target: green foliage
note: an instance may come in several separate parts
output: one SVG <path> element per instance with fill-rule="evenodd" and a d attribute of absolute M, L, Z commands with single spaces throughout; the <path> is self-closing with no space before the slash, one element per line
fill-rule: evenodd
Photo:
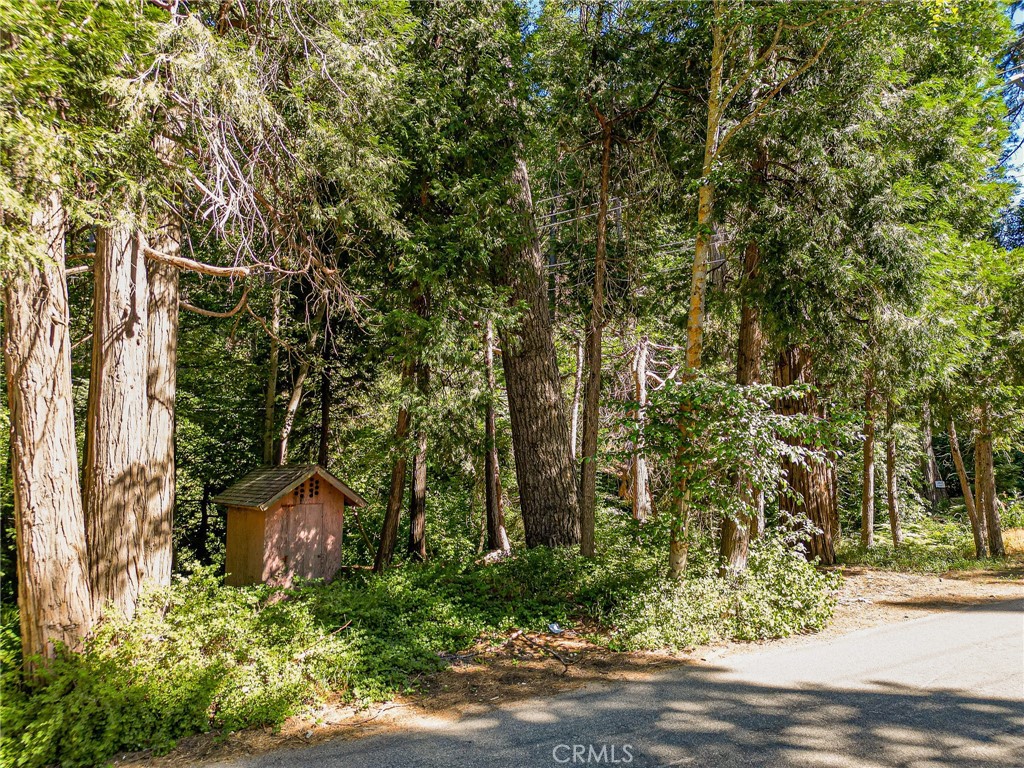
<path fill-rule="evenodd" d="M 904 543 L 899 549 L 893 548 L 886 524 L 880 521 L 875 530 L 876 545 L 867 550 L 860 544 L 859 535 L 844 537 L 837 547 L 837 559 L 845 565 L 862 565 L 899 571 L 941 573 L 952 570 L 968 570 L 1005 567 L 1005 563 L 997 559 L 974 559 L 974 546 L 969 522 L 962 504 L 945 517 L 923 517 L 903 523 Z"/>
<path fill-rule="evenodd" d="M 626 649 L 681 648 L 723 639 L 758 640 L 820 630 L 831 617 L 840 580 L 838 574 L 819 571 L 778 537 L 773 536 L 753 543 L 747 571 L 723 580 L 711 569 L 699 575 L 693 574 L 684 582 L 656 581 L 650 583 L 630 602 L 618 608 L 614 616 L 615 630 L 612 636 L 613 647 Z"/>
<path fill-rule="evenodd" d="M 17 640 L 7 623 L 0 638 L 3 666 L 3 756 L 11 766 L 92 766 L 123 750 L 168 751 L 180 737 L 195 733 L 275 724 L 333 690 L 354 701 L 384 700 L 445 665 L 441 654 L 463 651 L 478 639 L 520 628 L 543 631 L 550 621 L 596 628 L 595 639 L 617 649 L 679 647 L 714 639 L 760 639 L 819 629 L 831 614 L 835 577 L 821 573 L 774 537 L 754 545 L 749 573 L 726 581 L 714 577 L 712 557 L 680 584 L 663 575 L 660 534 L 617 514 L 603 515 L 601 556 L 589 561 L 568 550 L 527 550 L 493 566 L 433 564 L 395 568 L 381 575 L 357 571 L 330 584 L 306 583 L 282 593 L 268 587 L 230 588 L 202 569 L 167 590 L 148 595 L 134 622 L 111 621 L 101 626 L 82 654 L 63 652 L 34 683 L 20 680 Z"/>

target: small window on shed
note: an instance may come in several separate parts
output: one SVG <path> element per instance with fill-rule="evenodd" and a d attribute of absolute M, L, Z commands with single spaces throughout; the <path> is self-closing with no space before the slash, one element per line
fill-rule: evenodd
<path fill-rule="evenodd" d="M 311 486 L 310 495 L 312 497 L 318 497 L 320 488 L 320 482 L 319 478 L 314 478 L 309 481 Z"/>

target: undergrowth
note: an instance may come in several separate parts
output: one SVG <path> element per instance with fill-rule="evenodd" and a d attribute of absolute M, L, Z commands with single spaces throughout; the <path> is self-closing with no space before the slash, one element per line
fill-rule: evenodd
<path fill-rule="evenodd" d="M 962 506 L 941 517 L 924 517 L 904 522 L 902 526 L 904 537 L 903 545 L 894 549 L 888 527 L 876 526 L 874 547 L 866 549 L 861 545 L 857 531 L 843 538 L 837 548 L 837 556 L 840 563 L 847 565 L 862 565 L 896 571 L 936 573 L 959 570 L 994 569 L 1005 568 L 1005 561 L 998 559 L 976 559 L 973 537 Z"/>
<path fill-rule="evenodd" d="M 342 576 L 331 584 L 307 583 L 282 593 L 267 587 L 231 588 L 211 573 L 201 571 L 163 591 L 148 594 L 133 622 L 104 622 L 81 653 L 63 653 L 30 685 L 21 678 L 16 636 L 8 623 L 3 636 L 2 763 L 13 766 L 89 766 L 103 763 L 118 751 L 146 749 L 165 753 L 183 736 L 213 730 L 224 732 L 256 725 L 274 725 L 333 691 L 353 701 L 385 700 L 445 665 L 441 653 L 463 651 L 478 638 L 519 628 L 540 629 L 553 621 L 599 626 L 604 643 L 618 649 L 681 647 L 715 638 L 766 638 L 819 629 L 832 614 L 834 576 L 820 573 L 774 538 L 754 545 L 748 574 L 725 581 L 714 576 L 714 553 L 695 546 L 687 579 L 679 584 L 664 578 L 664 547 L 637 532 L 609 539 L 597 560 L 585 560 L 568 551 L 532 550 L 493 565 L 401 565 L 380 576 L 364 572 Z"/>

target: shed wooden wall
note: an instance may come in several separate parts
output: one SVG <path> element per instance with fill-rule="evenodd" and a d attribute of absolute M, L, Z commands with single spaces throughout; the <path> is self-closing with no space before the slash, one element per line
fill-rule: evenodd
<path fill-rule="evenodd" d="M 340 568 L 345 498 L 325 480 L 314 477 L 285 497 L 267 512 L 264 535 L 263 567 L 260 580 L 280 586 L 289 586 L 294 577 L 332 579 Z"/>
<path fill-rule="evenodd" d="M 225 583 L 237 586 L 261 582 L 264 569 L 264 543 L 265 513 L 259 510 L 229 507 L 227 515 L 226 576 Z"/>

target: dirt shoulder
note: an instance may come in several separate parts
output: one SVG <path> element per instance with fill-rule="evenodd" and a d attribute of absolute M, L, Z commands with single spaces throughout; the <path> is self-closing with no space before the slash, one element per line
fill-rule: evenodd
<path fill-rule="evenodd" d="M 890 624 L 988 602 L 1024 597 L 1024 558 L 1015 558 L 1004 571 L 953 572 L 941 575 L 890 572 L 861 567 L 844 567 L 834 620 L 820 633 L 757 643 L 730 642 L 692 648 L 680 653 L 614 653 L 588 642 L 581 633 L 569 630 L 558 636 L 517 633 L 493 643 L 483 643 L 466 654 L 450 657 L 451 667 L 424 680 L 418 692 L 377 707 L 361 710 L 331 700 L 302 716 L 292 717 L 279 729 L 253 729 L 223 737 L 207 734 L 183 740 L 172 754 L 154 759 L 145 752 L 119 756 L 114 765 L 136 768 L 177 768 L 338 738 L 359 738 L 403 727 L 424 720 L 454 720 L 483 713 L 514 700 L 551 695 L 591 684 L 636 680 L 672 666 L 707 663 L 762 646 L 780 647 L 814 642 L 882 624 Z"/>

